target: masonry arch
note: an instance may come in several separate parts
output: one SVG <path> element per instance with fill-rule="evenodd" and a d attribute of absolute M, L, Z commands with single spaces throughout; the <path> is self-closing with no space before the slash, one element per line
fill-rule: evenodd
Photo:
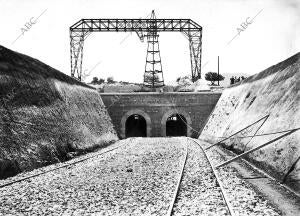
<path fill-rule="evenodd" d="M 165 137 L 166 135 L 167 137 L 167 123 L 170 117 L 175 116 L 180 118 L 181 115 L 183 118 L 186 122 L 186 135 L 189 137 L 191 137 L 191 127 L 192 123 L 191 118 L 189 114 L 182 110 L 174 109 L 167 111 L 163 116 L 161 122 L 161 136 Z"/>
<path fill-rule="evenodd" d="M 167 118 L 166 125 L 166 136 L 187 136 L 187 124 L 186 120 L 184 116 L 180 114 L 173 114 Z"/>
<path fill-rule="evenodd" d="M 139 116 L 143 118 L 141 119 L 144 119 L 146 124 L 146 136 L 149 137 L 151 136 L 151 119 L 149 115 L 145 112 L 142 110 L 138 109 L 134 109 L 127 112 L 122 116 L 120 124 L 121 124 L 121 135 L 120 133 L 121 138 L 126 138 L 126 121 L 128 125 L 128 121 L 127 120 L 131 117 L 135 118 L 135 116 Z"/>
<path fill-rule="evenodd" d="M 142 116 L 137 114 L 133 114 L 127 118 L 125 125 L 125 137 L 147 137 L 147 133 L 146 129 L 147 125 L 145 118 Z"/>

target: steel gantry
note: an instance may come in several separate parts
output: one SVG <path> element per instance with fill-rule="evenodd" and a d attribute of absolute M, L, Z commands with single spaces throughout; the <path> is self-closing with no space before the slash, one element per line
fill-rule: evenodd
<path fill-rule="evenodd" d="M 145 68 L 144 79 L 144 86 L 152 88 L 153 92 L 157 88 L 165 86 L 164 85 L 163 73 L 162 68 L 160 52 L 159 45 L 158 37 L 159 37 L 158 33 L 156 30 L 156 17 L 154 11 L 152 11 L 150 19 L 151 19 L 151 22 L 149 28 L 152 30 L 145 36 L 147 39 L 148 44 L 147 48 L 147 52 Z"/>
<path fill-rule="evenodd" d="M 189 42 L 190 56 L 191 64 L 192 80 L 194 81 L 201 78 L 201 72 L 202 32 L 202 27 L 192 20 L 190 19 L 149 19 L 82 19 L 80 20 L 70 27 L 70 41 L 71 63 L 71 76 L 81 80 L 82 74 L 82 69 L 83 51 L 84 41 L 91 32 L 136 32 L 142 42 L 145 36 L 146 37 L 156 32 L 182 32 L 187 38 Z"/>

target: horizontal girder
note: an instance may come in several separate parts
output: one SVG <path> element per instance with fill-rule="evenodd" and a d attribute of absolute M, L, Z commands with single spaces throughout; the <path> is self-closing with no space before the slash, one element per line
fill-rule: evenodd
<path fill-rule="evenodd" d="M 70 30 L 74 32 L 90 31 L 95 32 L 102 31 L 100 32 L 110 31 L 114 32 L 141 31 L 145 31 L 147 32 L 152 30 L 155 25 L 155 31 L 175 31 L 179 32 L 188 31 L 201 31 L 202 27 L 190 19 L 82 19 L 70 27 Z"/>
<path fill-rule="evenodd" d="M 190 19 L 159 19 L 154 18 L 150 19 L 82 19 L 80 20 L 70 27 L 71 67 L 71 73 L 72 77 L 77 77 L 81 81 L 82 73 L 83 45 L 86 38 L 93 32 L 136 32 L 141 40 L 145 37 L 150 41 L 150 36 L 154 34 L 157 35 L 157 32 L 182 32 L 187 38 L 189 42 L 191 64 L 192 80 L 194 81 L 201 78 L 201 68 L 202 40 L 202 27 L 192 20 Z M 150 53 L 154 54 L 157 52 L 152 50 Z"/>

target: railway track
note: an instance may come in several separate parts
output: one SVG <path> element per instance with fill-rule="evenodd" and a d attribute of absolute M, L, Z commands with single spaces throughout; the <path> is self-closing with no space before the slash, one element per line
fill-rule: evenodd
<path fill-rule="evenodd" d="M 169 216 L 173 215 L 176 213 L 174 209 L 174 206 L 175 208 L 177 202 L 181 200 L 178 196 L 182 190 L 181 185 L 183 179 L 184 179 L 186 164 L 188 163 L 189 157 L 189 142 L 193 142 L 201 151 L 207 163 L 207 166 L 209 166 L 214 177 L 217 183 L 216 182 L 216 187 L 218 187 L 218 191 L 221 195 L 224 203 L 225 204 L 227 209 L 227 213 L 225 214 L 233 216 L 235 215 L 233 209 L 233 208 L 230 204 L 227 197 L 222 183 L 216 171 L 212 165 L 211 161 L 209 159 L 204 150 L 198 142 L 192 139 L 188 138 L 187 139 L 185 153 L 185 155 L 181 164 L 180 174 L 178 176 L 177 182 L 175 190 L 173 194 L 172 200 L 169 206 L 168 211 L 166 215 Z"/>
<path fill-rule="evenodd" d="M 0 205 L 0 211 L 17 214 L 29 208 L 27 216 L 35 211 L 41 213 L 46 212 L 51 215 L 51 203 L 56 203 L 56 211 L 58 215 L 67 211 L 74 212 L 81 208 L 83 215 L 93 212 L 105 215 L 125 215 L 129 214 L 138 215 L 154 214 L 159 215 L 239 215 L 251 212 L 246 209 L 241 211 L 240 202 L 245 205 L 244 196 L 233 199 L 232 192 L 236 198 L 235 190 L 228 190 L 228 183 L 231 184 L 232 180 L 227 178 L 213 167 L 211 161 L 215 162 L 210 155 L 206 155 L 200 143 L 193 139 L 187 138 L 166 138 L 162 139 L 137 139 L 133 141 L 129 139 L 116 145 L 85 157 L 76 159 L 55 168 L 50 168 L 45 171 L 27 175 L 0 185 L 2 195 Z M 118 150 L 111 155 L 106 154 L 114 150 Z M 40 196 L 45 201 L 39 204 Z M 71 198 L 70 206 L 65 203 Z M 255 209 L 260 204 L 255 201 Z M 38 176 L 41 176 L 36 179 L 25 181 Z M 97 207 L 92 205 L 97 200 Z M 71 167 L 74 163 L 79 165 Z M 58 168 L 63 170 L 55 172 Z M 85 197 L 79 194 L 87 194 Z M 65 170 L 61 168 L 69 167 Z"/>

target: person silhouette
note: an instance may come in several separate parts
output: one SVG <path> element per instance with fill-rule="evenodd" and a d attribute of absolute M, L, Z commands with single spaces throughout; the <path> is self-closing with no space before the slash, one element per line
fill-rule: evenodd
<path fill-rule="evenodd" d="M 230 85 L 233 85 L 235 80 L 236 79 L 232 76 L 230 79 Z"/>

